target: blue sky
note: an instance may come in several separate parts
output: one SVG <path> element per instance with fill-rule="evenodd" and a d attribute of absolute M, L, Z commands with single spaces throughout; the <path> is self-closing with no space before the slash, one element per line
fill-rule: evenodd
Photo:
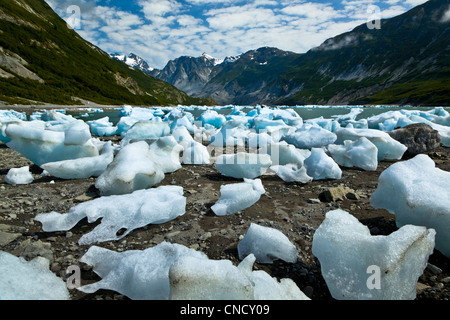
<path fill-rule="evenodd" d="M 182 56 L 199 56 L 205 52 L 219 59 L 240 54 L 250 50 L 266 46 L 276 47 L 284 50 L 302 53 L 320 44 L 327 39 L 351 30 L 355 27 L 375 18 L 389 18 L 403 13 L 427 0 L 317 0 L 313 1 L 295 0 L 154 0 L 46 0 L 48 4 L 78 32 L 82 37 L 106 51 L 127 54 L 132 52 L 142 57 L 154 68 L 163 68 L 169 60 Z"/>

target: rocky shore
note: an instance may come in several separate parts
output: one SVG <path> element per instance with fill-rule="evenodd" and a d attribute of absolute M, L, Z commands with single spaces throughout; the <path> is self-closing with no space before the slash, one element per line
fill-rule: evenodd
<path fill-rule="evenodd" d="M 213 165 L 185 165 L 174 173 L 168 174 L 159 185 L 178 185 L 183 187 L 187 201 L 186 214 L 174 220 L 160 225 L 151 225 L 135 230 L 120 241 L 104 242 L 98 246 L 117 251 L 140 250 L 157 245 L 163 241 L 181 244 L 206 253 L 210 259 L 227 259 L 239 264 L 237 244 L 246 233 L 251 223 L 273 227 L 284 233 L 299 250 L 297 263 L 277 261 L 272 265 L 255 264 L 255 268 L 264 270 L 276 278 L 291 278 L 305 294 L 314 300 L 333 300 L 320 271 L 320 264 L 311 251 L 313 235 L 328 211 L 340 208 L 349 212 L 370 228 L 372 235 L 388 235 L 396 230 L 395 217 L 384 210 L 375 210 L 370 205 L 370 199 L 377 186 L 379 174 L 395 162 L 382 160 L 375 172 L 343 168 L 342 179 L 316 181 L 305 184 L 284 182 L 275 175 L 266 175 L 261 177 L 266 192 L 255 205 L 234 215 L 218 217 L 209 209 L 219 198 L 221 185 L 239 181 L 222 176 Z M 76 265 L 81 268 L 81 285 L 101 280 L 90 268 L 79 261 L 90 247 L 77 244 L 80 237 L 94 228 L 99 223 L 89 224 L 85 218 L 70 231 L 46 233 L 34 218 L 37 214 L 54 211 L 64 213 L 77 204 L 99 197 L 94 178 L 77 180 L 64 180 L 41 175 L 42 170 L 4 144 L 0 144 L 0 249 L 29 260 L 39 255 L 50 259 L 50 270 L 65 280 L 68 266 Z M 450 260 L 435 250 L 424 273 L 419 279 L 417 287 L 417 300 L 448 300 L 450 296 Z M 33 183 L 26 185 L 10 185 L 5 182 L 5 177 L 9 169 L 29 165 L 35 179 Z M 116 292 L 101 290 L 89 295 L 74 289 L 70 291 L 72 299 L 99 300 L 119 300 L 128 298 Z M 450 149 L 440 147 L 427 154 L 436 162 L 436 166 L 450 172 Z M 118 142 L 119 137 L 111 137 L 114 143 Z"/>

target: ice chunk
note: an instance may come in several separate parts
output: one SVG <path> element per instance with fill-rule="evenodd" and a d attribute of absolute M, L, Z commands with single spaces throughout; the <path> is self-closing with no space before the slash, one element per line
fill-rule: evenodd
<path fill-rule="evenodd" d="M 151 153 L 154 160 L 160 167 L 164 173 L 170 173 L 175 171 L 181 168 L 180 157 L 181 152 L 183 152 L 184 148 L 182 145 L 178 144 L 173 136 L 167 136 L 160 138 L 151 143 L 149 148 Z"/>
<path fill-rule="evenodd" d="M 342 128 L 336 131 L 337 139 L 335 144 L 343 144 L 347 140 L 355 141 L 362 137 L 365 137 L 373 143 L 377 147 L 378 151 L 378 161 L 385 160 L 400 160 L 408 148 L 402 144 L 391 137 L 390 137 L 388 133 L 379 130 L 373 129 Z"/>
<path fill-rule="evenodd" d="M 268 227 L 265 227 L 252 223 L 249 228 L 244 238 L 238 243 L 238 253 L 241 260 L 251 253 L 256 257 L 256 261 L 260 263 L 271 264 L 275 259 L 280 259 L 286 262 L 296 263 L 298 252 L 296 248 L 283 233 L 276 229 Z"/>
<path fill-rule="evenodd" d="M 323 149 L 319 148 L 313 148 L 311 151 L 311 155 L 304 161 L 304 165 L 307 171 L 307 175 L 311 177 L 315 180 L 330 179 L 341 179 L 342 175 L 342 171 L 339 166 L 332 158 L 327 155 Z"/>
<path fill-rule="evenodd" d="M 170 300 L 177 300 L 253 300 L 254 294 L 254 290 L 252 282 L 229 260 L 207 260 L 189 256 L 185 256 L 174 262 L 169 271 L 170 287 Z"/>
<path fill-rule="evenodd" d="M 288 182 L 294 182 L 307 183 L 313 180 L 312 176 L 311 178 L 307 173 L 306 167 L 299 164 L 290 163 L 285 165 L 276 165 L 269 168 L 274 171 L 283 181 Z"/>
<path fill-rule="evenodd" d="M 281 140 L 293 145 L 300 149 L 308 149 L 321 147 L 335 142 L 337 138 L 334 133 L 322 128 L 318 126 L 314 126 L 309 124 L 306 124 L 292 133 L 289 133 L 282 137 Z"/>
<path fill-rule="evenodd" d="M 87 217 L 89 223 L 94 222 L 102 217 L 101 223 L 97 226 L 89 233 L 82 236 L 79 241 L 80 244 L 89 244 L 112 240 L 119 240 L 135 229 L 151 224 L 160 224 L 172 220 L 185 213 L 186 199 L 183 195 L 183 188 L 176 186 L 161 186 L 161 187 L 145 190 L 139 190 L 127 195 L 107 196 L 88 201 L 71 208 L 69 212 L 64 214 L 53 212 L 37 215 L 35 220 L 41 222 L 44 231 L 49 232 L 70 230 L 82 219 Z M 121 234 L 117 235 L 120 230 L 122 230 Z"/>
<path fill-rule="evenodd" d="M 180 126 L 181 127 L 177 127 L 172 131 L 172 135 L 178 143 L 182 145 L 185 149 L 190 145 L 193 140 L 194 142 L 194 140 L 187 128 Z"/>
<path fill-rule="evenodd" d="M 113 126 L 113 123 L 109 121 L 109 116 L 108 118 L 107 116 L 97 120 L 88 121 L 86 122 L 90 127 L 90 129 L 93 135 L 101 137 L 108 136 L 112 136 L 118 134 L 118 130 L 117 126 Z"/>
<path fill-rule="evenodd" d="M 170 292 L 169 277 L 169 269 L 174 262 L 184 256 L 191 256 L 203 261 L 207 260 L 206 255 L 202 253 L 178 244 L 172 244 L 163 242 L 155 246 L 144 250 L 134 250 L 122 252 L 117 252 L 94 246 L 90 248 L 80 261 L 89 265 L 93 266 L 93 270 L 103 279 L 98 282 L 80 287 L 79 290 L 86 293 L 93 293 L 100 289 L 113 290 L 135 300 L 165 300 L 169 299 Z"/>
<path fill-rule="evenodd" d="M 220 189 L 221 195 L 219 199 L 211 208 L 214 213 L 219 216 L 229 215 L 245 209 L 256 203 L 265 192 L 264 188 L 260 179 L 250 180 L 252 179 L 244 179 L 243 183 L 230 184 L 222 186 Z"/>
<path fill-rule="evenodd" d="M 17 257 L 7 252 L 0 251 L 0 296 L 1 300 L 69 300 L 70 296 L 65 282 L 54 274 L 49 269 L 49 262 L 46 258 L 38 257 L 28 262 L 25 259 Z"/>
<path fill-rule="evenodd" d="M 19 185 L 28 184 L 34 181 L 34 177 L 33 176 L 29 170 L 29 166 L 23 166 L 25 167 L 17 168 L 12 168 L 10 169 L 5 177 L 5 182 L 12 185 Z"/>
<path fill-rule="evenodd" d="M 199 165 L 210 164 L 210 155 L 207 147 L 200 143 L 193 140 L 188 144 L 184 143 L 185 148 L 182 159 L 182 164 L 188 164 Z"/>
<path fill-rule="evenodd" d="M 399 227 L 409 224 L 421 226 L 425 226 L 436 230 L 436 249 L 440 251 L 449 258 L 450 256 L 450 199 L 449 195 L 450 185 L 450 172 L 444 171 L 435 167 L 434 161 L 426 155 L 418 155 L 407 161 L 403 161 L 392 165 L 381 174 L 378 182 L 378 186 L 371 199 L 371 205 L 376 209 L 380 208 L 385 209 L 395 215 L 397 227 Z"/>
<path fill-rule="evenodd" d="M 210 138 L 211 145 L 219 147 L 226 146 L 244 146 L 246 139 L 249 133 L 247 126 L 247 122 L 244 120 L 239 119 L 239 120 L 234 119 L 227 122 L 223 126 L 219 131 Z"/>
<path fill-rule="evenodd" d="M 51 162 L 41 165 L 41 168 L 45 170 L 50 174 L 55 177 L 63 179 L 86 179 L 90 177 L 98 177 L 105 171 L 107 167 L 114 159 L 114 149 L 110 141 L 104 144 L 101 154 L 98 156 L 74 159 L 55 162 Z"/>
<path fill-rule="evenodd" d="M 340 166 L 347 167 L 357 167 L 367 171 L 375 171 L 378 166 L 378 151 L 377 147 L 366 138 L 362 137 L 355 141 L 348 140 L 344 141 L 344 145 L 329 145 L 327 148 L 332 157 Z"/>
<path fill-rule="evenodd" d="M 218 112 L 214 110 L 206 110 L 206 111 L 202 113 L 198 120 L 200 121 L 203 127 L 207 124 L 213 126 L 218 129 L 222 127 L 226 122 L 227 121 L 225 117 L 225 116 L 218 114 Z"/>
<path fill-rule="evenodd" d="M 151 187 L 163 180 L 165 175 L 159 164 L 155 161 L 147 143 L 142 141 L 127 145 L 119 151 L 113 162 L 110 163 L 107 168 L 96 180 L 95 185 L 100 191 L 101 195 L 126 194 L 139 189 L 143 189 Z"/>
<path fill-rule="evenodd" d="M 86 140 L 88 133 L 84 130 L 74 130 L 70 131 L 70 127 L 67 128 L 67 136 L 65 131 L 57 131 L 43 128 L 39 122 L 33 121 L 31 122 L 23 122 L 20 124 L 9 124 L 6 129 L 6 135 L 12 140 L 6 144 L 12 149 L 20 153 L 34 163 L 39 166 L 45 163 L 86 157 L 99 156 L 99 151 L 92 139 Z"/>
<path fill-rule="evenodd" d="M 321 267 L 322 274 L 333 297 L 339 300 L 413 300 L 416 296 L 416 283 L 426 267 L 429 255 L 433 252 L 435 231 L 424 227 L 407 225 L 388 236 L 372 236 L 368 228 L 362 224 L 353 216 L 342 210 L 335 210 L 327 213 L 325 219 L 315 232 L 312 245 L 312 252 L 319 260 Z"/>
<path fill-rule="evenodd" d="M 269 145 L 258 150 L 259 153 L 266 153 L 270 155 L 272 161 L 272 165 L 279 165 L 294 164 L 303 165 L 305 159 L 309 157 L 311 153 L 311 151 L 307 149 L 299 149 L 292 145 L 285 142 L 286 141 L 282 141 L 278 143 L 273 143 Z"/>
<path fill-rule="evenodd" d="M 264 174 L 267 170 L 272 164 L 270 156 L 266 154 L 260 154 L 240 152 L 236 154 L 232 154 L 220 155 L 217 159 L 216 164 L 216 168 L 222 175 L 239 179 L 246 178 L 250 179 L 254 179 Z"/>
<path fill-rule="evenodd" d="M 171 131 L 169 126 L 167 122 L 143 121 L 138 121 L 127 131 L 125 135 L 121 144 L 124 145 L 134 140 L 145 140 L 158 139 L 158 138 L 170 135 Z"/>
<path fill-rule="evenodd" d="M 255 261 L 255 257 L 250 253 L 238 266 L 234 266 L 230 260 L 208 260 L 186 255 L 181 257 L 173 263 L 169 271 L 170 289 L 170 298 L 173 300 L 309 300 L 291 279 L 282 279 L 279 281 L 268 274 L 264 271 L 252 271 L 253 265 Z"/>

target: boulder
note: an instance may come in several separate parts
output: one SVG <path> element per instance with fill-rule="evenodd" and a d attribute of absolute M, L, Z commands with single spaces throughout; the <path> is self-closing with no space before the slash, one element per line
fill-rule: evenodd
<path fill-rule="evenodd" d="M 396 129 L 388 133 L 390 136 L 404 145 L 408 148 L 403 156 L 408 157 L 414 156 L 418 154 L 427 152 L 433 150 L 441 145 L 441 137 L 438 131 L 434 129 L 430 126 L 424 123 L 414 123 L 406 126 L 402 128 Z"/>

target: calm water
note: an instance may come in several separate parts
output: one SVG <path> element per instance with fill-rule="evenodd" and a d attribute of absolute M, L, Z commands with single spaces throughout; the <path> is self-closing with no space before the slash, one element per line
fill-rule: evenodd
<path fill-rule="evenodd" d="M 410 107 L 408 106 L 396 107 L 387 106 L 379 107 L 322 107 L 289 107 L 288 108 L 296 111 L 303 120 L 314 119 L 322 116 L 322 117 L 330 119 L 335 115 L 344 115 L 349 113 L 352 108 L 363 108 L 363 112 L 359 114 L 356 120 L 368 118 L 385 112 L 399 110 L 413 110 L 428 111 L 434 109 L 434 107 Z M 87 117 L 85 112 L 80 112 L 70 113 L 75 117 L 85 121 L 96 120 L 108 116 L 111 122 L 116 125 L 120 118 L 120 110 L 114 110 L 110 111 L 109 110 L 102 112 L 89 112 Z M 220 114 L 229 115 L 233 110 L 233 108 L 226 108 L 216 109 L 212 108 Z M 196 109 L 192 110 L 186 110 L 184 111 L 192 113 L 195 118 L 197 118 L 206 110 L 200 109 Z M 252 107 L 242 107 L 240 110 L 246 113 L 256 108 Z M 450 112 L 450 107 L 443 107 L 446 111 Z M 281 107 L 284 109 L 288 107 Z"/>

